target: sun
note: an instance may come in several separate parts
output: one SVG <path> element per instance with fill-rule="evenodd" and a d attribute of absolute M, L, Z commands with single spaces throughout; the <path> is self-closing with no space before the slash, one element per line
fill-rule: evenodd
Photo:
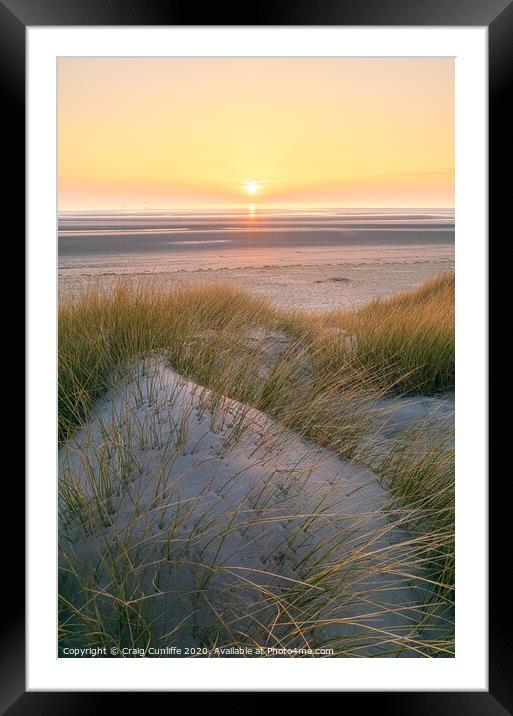
<path fill-rule="evenodd" d="M 255 181 L 248 181 L 244 183 L 244 189 L 248 194 L 252 195 L 256 194 L 259 188 L 259 184 Z"/>

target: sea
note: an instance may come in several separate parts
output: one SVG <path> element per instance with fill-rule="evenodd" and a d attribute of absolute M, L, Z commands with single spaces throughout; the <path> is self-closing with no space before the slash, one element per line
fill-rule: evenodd
<path fill-rule="evenodd" d="M 302 210 L 264 209 L 252 204 L 244 208 L 161 211 L 114 211 L 60 212 L 58 219 L 58 267 L 60 292 L 79 292 L 92 282 L 114 285 L 123 275 L 172 287 L 200 283 L 221 283 L 239 286 L 255 294 L 267 297 L 283 308 L 313 311 L 357 307 L 379 297 L 386 297 L 398 291 L 414 288 L 435 275 L 454 268 L 454 244 L 455 222 L 453 209 L 320 209 Z"/>

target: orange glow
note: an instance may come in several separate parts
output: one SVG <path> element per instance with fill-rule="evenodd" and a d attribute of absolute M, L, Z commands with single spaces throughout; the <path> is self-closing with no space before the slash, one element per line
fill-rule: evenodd
<path fill-rule="evenodd" d="M 454 63 L 452 59 L 240 58 L 61 58 L 58 67 L 59 107 L 58 117 L 59 209 L 111 208 L 162 209 L 184 206 L 245 206 L 248 196 L 258 198 L 258 206 L 290 206 L 391 207 L 454 206 Z"/>

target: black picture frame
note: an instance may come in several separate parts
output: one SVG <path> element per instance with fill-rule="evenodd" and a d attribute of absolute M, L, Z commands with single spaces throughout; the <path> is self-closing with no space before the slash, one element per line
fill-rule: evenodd
<path fill-rule="evenodd" d="M 488 26 L 489 52 L 489 324 L 490 331 L 489 410 L 491 424 L 489 434 L 490 475 L 489 494 L 489 688 L 488 692 L 344 692 L 342 708 L 348 708 L 347 698 L 365 699 L 357 706 L 371 708 L 371 701 L 382 714 L 448 714 L 490 716 L 513 713 L 513 641 L 510 624 L 510 599 L 507 587 L 510 506 L 505 493 L 509 480 L 508 469 L 500 470 L 500 456 L 508 438 L 510 420 L 500 420 L 500 404 L 510 405 L 511 381 L 504 380 L 513 358 L 508 332 L 508 300 L 511 246 L 505 212 L 509 212 L 510 176 L 513 160 L 510 113 L 505 108 L 513 83 L 513 0 L 326 0 L 320 4 L 305 0 L 266 0 L 250 5 L 224 8 L 217 3 L 202 7 L 189 3 L 160 0 L 0 0 L 0 81 L 5 159 L 7 146 L 13 153 L 3 174 L 8 177 L 3 198 L 12 218 L 11 239 L 20 250 L 24 245 L 21 235 L 25 210 L 25 28 L 34 26 L 99 25 L 275 25 Z M 111 693 L 75 692 L 25 692 L 25 613 L 23 600 L 24 554 L 21 535 L 3 550 L 3 572 L 16 587 L 2 613 L 0 663 L 0 711 L 15 716 L 19 714 L 95 714 L 104 712 L 113 703 Z M 4 480 L 10 479 L 9 512 L 24 512 L 24 483 L 17 466 L 5 471 Z M 130 693 L 134 709 L 140 697 Z"/>

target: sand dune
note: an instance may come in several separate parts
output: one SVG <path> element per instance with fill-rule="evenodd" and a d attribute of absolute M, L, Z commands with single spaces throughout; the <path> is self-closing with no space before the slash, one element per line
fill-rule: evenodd
<path fill-rule="evenodd" d="M 135 644 L 142 636 L 157 645 L 265 644 L 298 647 L 328 645 L 354 656 L 387 655 L 393 646 L 397 655 L 422 655 L 417 625 L 428 600 L 415 551 L 415 541 L 384 510 L 387 494 L 374 473 L 360 465 L 352 464 L 286 430 L 259 411 L 208 390 L 178 375 L 160 356 L 143 361 L 97 407 L 90 421 L 60 452 L 61 593 L 70 607 L 64 621 L 76 643 L 80 643 L 80 629 L 74 627 L 78 611 L 85 619 L 93 601 L 108 630 L 116 627 L 119 638 Z M 429 625 L 431 639 L 438 625 Z"/>

